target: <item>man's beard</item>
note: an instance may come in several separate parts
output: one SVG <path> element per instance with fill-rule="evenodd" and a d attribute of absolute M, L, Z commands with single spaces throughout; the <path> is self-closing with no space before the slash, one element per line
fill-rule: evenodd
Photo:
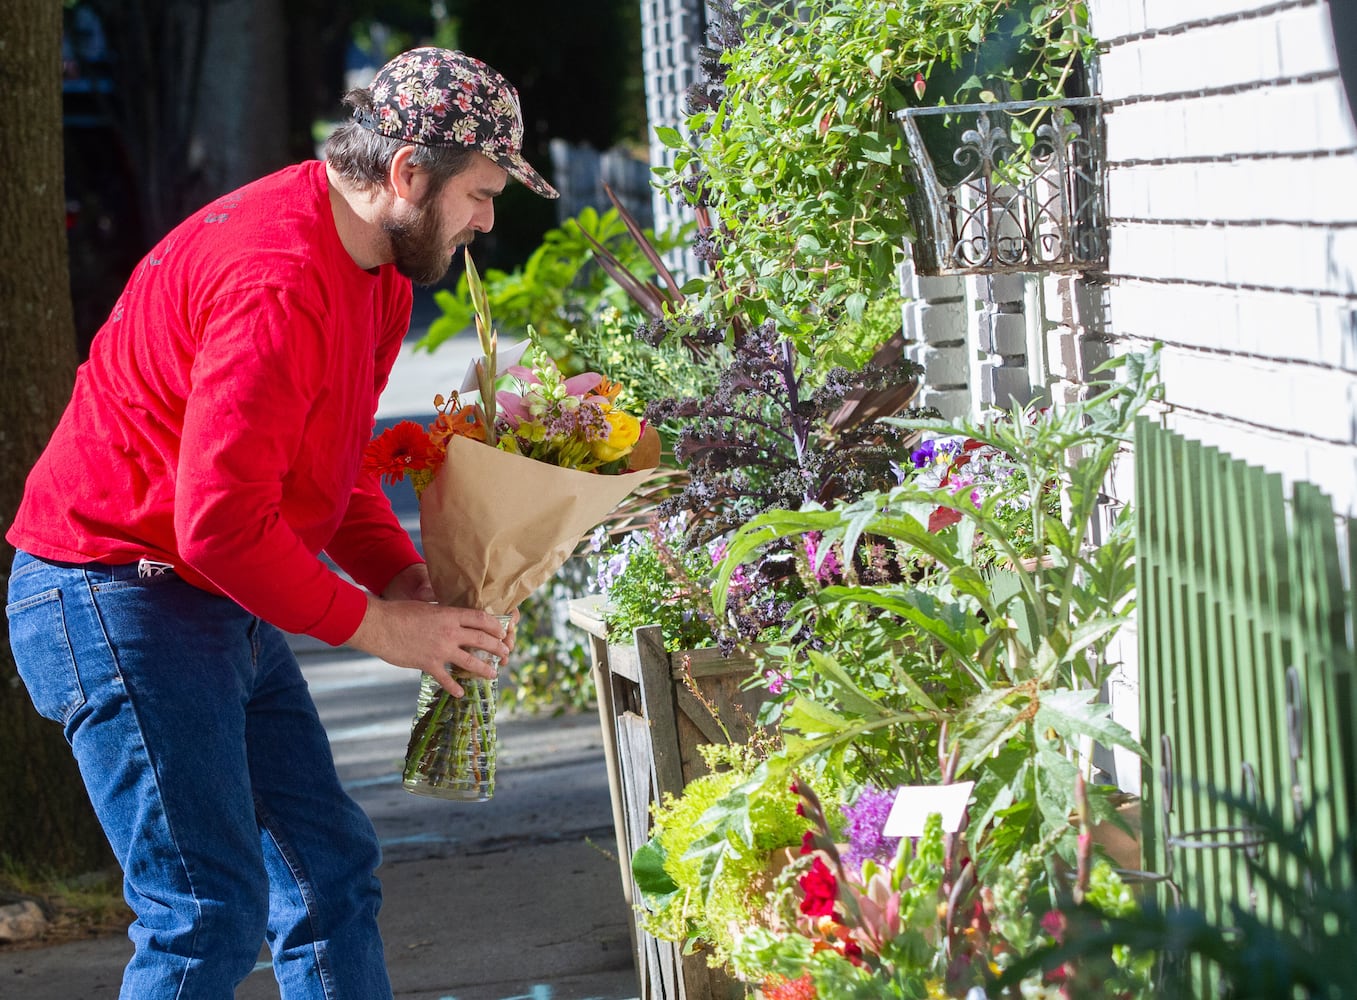
<path fill-rule="evenodd" d="M 436 210 L 422 205 L 414 210 L 413 216 L 404 220 L 388 218 L 383 221 L 382 227 L 389 240 L 395 266 L 399 272 L 416 284 L 423 286 L 434 285 L 442 279 L 450 268 L 452 257 L 441 234 L 441 218 Z M 458 246 L 471 244 L 475 232 L 468 228 L 457 235 L 453 242 Z"/>

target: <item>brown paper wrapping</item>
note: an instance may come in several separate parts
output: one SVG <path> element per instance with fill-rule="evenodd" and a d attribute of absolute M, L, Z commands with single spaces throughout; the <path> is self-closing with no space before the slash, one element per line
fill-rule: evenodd
<path fill-rule="evenodd" d="M 445 462 L 419 498 L 422 544 L 435 594 L 442 605 L 476 608 L 496 614 L 508 614 L 555 573 L 572 554 L 583 537 L 599 524 L 625 497 L 653 474 L 653 469 L 614 475 L 580 472 L 506 452 L 469 438 L 455 437 L 449 440 Z"/>

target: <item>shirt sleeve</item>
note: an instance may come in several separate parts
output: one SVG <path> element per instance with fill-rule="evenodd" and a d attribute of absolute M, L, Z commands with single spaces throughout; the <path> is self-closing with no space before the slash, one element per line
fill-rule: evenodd
<path fill-rule="evenodd" d="M 409 534 L 400 524 L 376 474 L 363 474 L 351 494 L 343 523 L 327 547 L 327 553 L 361 585 L 376 594 L 381 594 L 396 575 L 409 566 L 423 561 Z M 377 351 L 373 395 L 374 404 L 386 387 L 409 327 L 410 305 L 408 296 L 394 296 L 392 310 L 386 321 L 387 330 Z"/>
<path fill-rule="evenodd" d="M 336 646 L 353 636 L 365 612 L 367 599 L 362 590 L 333 572 L 318 556 L 339 522 L 350 487 L 321 481 L 328 467 L 320 454 L 306 451 L 334 447 L 336 442 L 321 440 L 329 410 L 353 403 L 336 398 L 328 380 L 349 378 L 327 324 L 296 295 L 272 288 L 233 292 L 212 304 L 204 320 L 192 368 L 178 463 L 174 518 L 179 555 L 195 570 L 242 607 L 289 632 L 309 634 Z M 371 383 L 364 372 L 362 390 L 371 420 Z"/>
<path fill-rule="evenodd" d="M 327 553 L 361 585 L 376 594 L 381 594 L 395 576 L 410 565 L 424 561 L 405 529 L 401 527 L 376 478 L 365 476 L 352 493 L 343 524 L 327 547 Z"/>

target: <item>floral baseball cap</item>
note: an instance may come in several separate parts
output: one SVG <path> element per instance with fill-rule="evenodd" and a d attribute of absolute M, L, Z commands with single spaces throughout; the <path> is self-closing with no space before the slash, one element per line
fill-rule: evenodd
<path fill-rule="evenodd" d="M 524 128 L 517 90 L 498 72 L 481 61 L 458 51 L 424 46 L 399 54 L 378 71 L 369 87 L 373 100 L 372 111 L 356 109 L 353 116 L 360 126 L 400 141 L 428 146 L 456 145 L 476 149 L 534 192 L 550 199 L 560 195 L 522 156 L 521 151 Z"/>

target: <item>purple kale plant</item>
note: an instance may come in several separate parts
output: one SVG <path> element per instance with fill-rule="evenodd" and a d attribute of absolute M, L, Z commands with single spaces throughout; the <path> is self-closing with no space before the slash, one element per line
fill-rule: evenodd
<path fill-rule="evenodd" d="M 813 386 L 793 346 L 769 320 L 736 339 L 713 390 L 703 398 L 681 397 L 652 401 L 645 413 L 647 421 L 676 429 L 673 454 L 691 475 L 683 490 L 661 504 L 661 516 L 690 514 L 694 544 L 721 536 L 758 514 L 775 509 L 798 509 L 808 502 L 826 503 L 893 486 L 896 478 L 891 463 L 907 452 L 914 432 L 871 421 L 872 407 L 858 407 L 865 401 L 889 396 L 898 401 L 911 398 L 921 369 L 899 356 L 893 363 L 869 365 L 856 372 L 840 367 L 829 371 Z"/>

